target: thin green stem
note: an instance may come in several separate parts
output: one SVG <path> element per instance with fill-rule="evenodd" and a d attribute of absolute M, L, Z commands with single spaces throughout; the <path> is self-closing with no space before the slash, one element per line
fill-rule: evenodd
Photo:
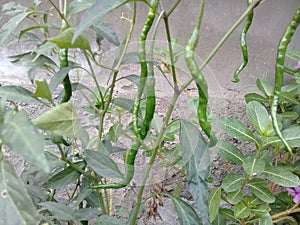
<path fill-rule="evenodd" d="M 260 4 L 260 3 L 265 0 L 257 0 L 252 3 L 240 17 L 228 31 L 222 38 L 219 42 L 207 57 L 199 68 L 201 70 L 205 67 L 220 49 L 225 42 L 231 35 L 240 24 L 248 15 L 248 14 L 252 12 L 252 10 Z M 180 90 L 181 92 L 185 90 L 190 84 L 190 83 L 195 79 L 191 78 L 183 84 L 181 90 Z"/>
<path fill-rule="evenodd" d="M 177 0 L 166 14 L 166 17 L 169 17 L 177 7 L 178 5 L 181 1 L 182 0 Z"/>
<path fill-rule="evenodd" d="M 61 11 L 52 0 L 48 0 L 50 3 L 58 13 L 61 19 L 65 21 L 66 26 L 68 27 L 72 26 L 70 24 L 63 13 Z"/>

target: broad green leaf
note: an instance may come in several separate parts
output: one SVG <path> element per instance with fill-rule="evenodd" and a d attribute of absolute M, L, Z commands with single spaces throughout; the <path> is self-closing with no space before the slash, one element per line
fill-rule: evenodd
<path fill-rule="evenodd" d="M 268 216 L 262 217 L 260 218 L 258 224 L 259 225 L 273 225 L 272 219 L 270 215 L 266 215 Z"/>
<path fill-rule="evenodd" d="M 40 129 L 54 132 L 55 134 L 69 137 L 73 137 L 77 138 L 81 137 L 82 133 L 82 129 L 79 117 L 78 116 L 75 108 L 73 104 L 69 102 L 67 103 L 63 103 L 47 111 L 32 121 Z"/>
<path fill-rule="evenodd" d="M 232 205 L 239 203 L 242 199 L 243 201 L 243 197 L 242 190 L 240 189 L 234 192 L 231 192 L 227 193 L 226 197 L 228 202 L 231 204 L 234 204 Z"/>
<path fill-rule="evenodd" d="M 252 208 L 251 209 L 252 214 L 255 214 L 257 216 L 264 216 L 268 214 L 271 210 L 271 208 L 265 203 L 258 205 Z"/>
<path fill-rule="evenodd" d="M 117 97 L 112 100 L 112 103 L 117 106 L 118 106 L 128 112 L 133 112 L 134 102 L 132 99 L 121 97 Z"/>
<path fill-rule="evenodd" d="M 175 139 L 175 133 L 176 135 L 179 131 L 180 127 L 180 122 L 179 120 L 175 120 L 173 121 L 167 126 L 166 131 L 164 135 L 164 140 L 167 141 L 174 141 Z"/>
<path fill-rule="evenodd" d="M 300 186 L 300 181 L 299 177 L 291 172 L 286 170 L 286 168 L 282 167 L 277 167 L 267 166 L 262 174 L 268 179 L 275 183 L 284 187 L 295 187 Z"/>
<path fill-rule="evenodd" d="M 57 36 L 52 38 L 50 38 L 46 39 L 50 42 L 55 43 L 58 47 L 63 49 L 66 48 L 68 49 L 77 48 L 84 50 L 87 50 L 91 52 L 91 48 L 88 39 L 82 34 L 73 42 L 72 43 L 72 39 L 74 35 L 76 29 L 73 27 L 69 27 Z"/>
<path fill-rule="evenodd" d="M 239 219 L 238 219 L 234 216 L 234 212 L 230 209 L 226 208 L 220 208 L 219 210 L 221 215 L 225 217 L 227 219 L 233 221 L 239 221 Z"/>
<path fill-rule="evenodd" d="M 96 23 L 91 26 L 91 30 L 92 29 L 98 34 L 102 37 L 109 41 L 111 43 L 117 46 L 121 45 L 120 44 L 118 37 L 116 33 L 111 24 L 107 23 L 106 23 L 99 21 L 99 23 Z"/>
<path fill-rule="evenodd" d="M 269 203 L 273 203 L 275 201 L 275 197 L 273 193 L 264 185 L 258 184 L 260 183 L 251 182 L 251 179 L 248 183 L 248 185 L 252 193 L 257 197 L 263 201 Z"/>
<path fill-rule="evenodd" d="M 300 147 L 300 126 L 295 126 L 286 129 L 282 131 L 282 134 L 285 140 L 286 140 L 290 147 Z M 268 137 L 264 139 L 264 143 L 263 148 L 265 148 L 271 145 L 276 146 L 276 145 L 283 146 L 282 142 L 281 141 L 278 137 Z"/>
<path fill-rule="evenodd" d="M 6 40 L 14 31 L 17 27 L 25 18 L 31 14 L 33 13 L 31 12 L 23 11 L 25 12 L 20 12 L 15 15 L 7 22 L 1 27 L 0 32 L 0 46 L 3 45 Z"/>
<path fill-rule="evenodd" d="M 216 189 L 211 193 L 210 193 L 208 201 L 209 211 L 210 222 L 213 222 L 216 218 L 218 214 L 220 205 L 221 197 L 221 187 L 219 187 Z"/>
<path fill-rule="evenodd" d="M 18 55 L 9 56 L 10 62 L 13 64 L 22 66 L 33 67 L 41 68 L 46 69 L 53 68 L 57 68 L 57 66 L 55 62 L 50 58 L 47 56 L 42 54 L 38 54 L 35 52 L 30 51 L 30 52 L 23 53 Z"/>
<path fill-rule="evenodd" d="M 108 1 L 96 0 L 96 3 L 88 9 L 86 11 L 82 17 L 77 30 L 73 38 L 72 42 L 75 42 L 78 37 L 87 29 L 97 21 L 111 11 L 119 7 L 129 1 L 121 0 L 112 0 Z"/>
<path fill-rule="evenodd" d="M 84 220 L 89 221 L 99 217 L 102 213 L 101 212 L 99 209 L 100 208 L 80 208 L 75 211 L 75 214 L 77 218 L 77 220 L 84 221 Z"/>
<path fill-rule="evenodd" d="M 40 37 L 39 39 L 38 36 L 29 32 L 29 31 L 37 29 L 49 29 L 47 28 L 61 29 L 61 25 L 52 23 L 45 23 L 42 25 L 40 25 L 28 27 L 25 29 L 21 31 L 20 31 L 18 39 L 19 41 L 23 39 L 21 38 L 26 34 L 27 34 L 27 38 L 28 38 L 28 34 L 29 34 L 31 41 L 33 37 L 35 41 L 36 40 L 40 41 Z"/>
<path fill-rule="evenodd" d="M 159 132 L 163 126 L 163 118 L 159 115 L 155 113 L 151 122 L 151 127 L 157 132 Z"/>
<path fill-rule="evenodd" d="M 78 1 L 73 1 L 68 4 L 67 7 L 67 18 L 71 18 L 72 16 L 85 10 L 89 8 L 95 4 L 96 0 L 79 0 L 81 1 L 76 0 Z"/>
<path fill-rule="evenodd" d="M 106 154 L 100 151 L 86 150 L 84 152 L 84 156 L 87 163 L 96 173 L 104 177 L 111 178 L 123 178 L 122 174 L 119 169 L 116 163 Z"/>
<path fill-rule="evenodd" d="M 103 215 L 101 216 L 95 221 L 94 225 L 126 225 L 123 222 L 115 217 L 114 217 L 107 215 Z"/>
<path fill-rule="evenodd" d="M 246 128 L 248 127 L 238 120 L 231 118 L 219 118 L 217 121 L 217 125 L 227 134 L 230 136 L 243 141 L 256 142 L 256 141 L 252 133 L 248 128 Z"/>
<path fill-rule="evenodd" d="M 291 59 L 299 61 L 300 59 L 300 51 L 294 50 L 287 50 L 286 55 L 288 57 Z"/>
<path fill-rule="evenodd" d="M 265 134 L 270 126 L 269 115 L 265 107 L 260 103 L 255 101 L 252 101 L 247 104 L 246 109 L 247 115 L 250 121 L 254 126 L 255 129 L 261 134 Z"/>
<path fill-rule="evenodd" d="M 260 78 L 256 80 L 256 82 L 257 88 L 265 94 L 265 96 L 269 97 L 273 95 L 273 89 L 269 82 L 267 80 Z"/>
<path fill-rule="evenodd" d="M 264 161 L 260 159 L 256 159 L 255 156 L 248 156 L 244 161 L 242 165 L 245 172 L 250 176 L 254 176 L 260 174 L 264 171 L 265 167 L 265 163 Z"/>
<path fill-rule="evenodd" d="M 219 141 L 215 146 L 210 149 L 216 149 L 219 156 L 221 157 L 225 160 L 227 160 L 237 164 L 242 164 L 244 159 L 245 159 L 245 155 L 236 147 L 231 143 L 229 142 L 223 141 Z"/>
<path fill-rule="evenodd" d="M 293 94 L 286 92 L 280 92 L 279 95 L 280 99 L 289 104 L 292 104 L 299 105 L 300 101 L 299 103 L 298 99 L 295 98 Z"/>
<path fill-rule="evenodd" d="M 121 123 L 117 123 L 115 124 L 112 126 L 111 126 L 107 135 L 107 139 L 113 142 L 117 142 L 119 137 L 121 136 L 122 132 L 122 125 Z"/>
<path fill-rule="evenodd" d="M 28 8 L 16 2 L 9 2 L 4 4 L 3 4 L 1 8 L 2 8 L 2 14 L 8 16 L 13 16 L 23 12 L 27 11 Z"/>
<path fill-rule="evenodd" d="M 167 193 L 164 193 L 164 195 L 171 199 L 174 205 L 181 225 L 195 225 L 210 224 L 210 222 L 206 223 L 202 223 L 200 218 L 197 214 L 193 207 L 181 199 L 179 198 L 177 198 Z"/>
<path fill-rule="evenodd" d="M 229 174 L 223 179 L 222 184 L 222 188 L 227 192 L 234 192 L 238 190 L 243 186 L 245 179 L 245 178 L 239 175 L 235 174 Z"/>
<path fill-rule="evenodd" d="M 31 122 L 25 112 L 21 111 L 18 112 L 8 111 L 4 117 L 4 121 L 2 125 L 0 125 L 0 137 L 5 145 L 9 146 L 12 152 L 18 155 L 23 157 L 26 161 L 36 167 L 45 172 L 49 172 L 49 167 L 47 161 L 45 157 L 44 150 L 45 145 L 43 136 L 40 134 L 36 128 Z"/>
<path fill-rule="evenodd" d="M 264 103 L 266 100 L 266 98 L 256 93 L 249 93 L 245 95 L 245 99 L 246 103 L 248 103 L 252 101 L 256 101 L 262 103 Z"/>
<path fill-rule="evenodd" d="M 49 84 L 49 88 L 51 93 L 53 93 L 55 91 L 59 84 L 61 84 L 63 80 L 67 75 L 74 67 L 65 67 L 63 68 L 62 68 L 58 71 L 52 76 L 50 81 Z"/>
<path fill-rule="evenodd" d="M 50 101 L 51 102 L 53 102 L 52 96 L 47 82 L 46 80 L 40 81 L 36 80 L 35 82 L 37 87 L 35 93 L 33 95 L 34 97 L 38 97 L 46 99 Z"/>
<path fill-rule="evenodd" d="M 39 214 L 33 204 L 24 184 L 17 175 L 15 170 L 11 164 L 3 159 L 1 159 L 0 162 L 0 224 L 11 225 L 20 225 L 37 224 L 40 220 Z"/>
<path fill-rule="evenodd" d="M 60 190 L 58 189 L 64 188 L 69 184 L 73 183 L 75 181 L 80 177 L 80 173 L 72 168 L 71 166 L 68 167 L 64 169 L 64 170 L 57 173 L 48 180 L 43 186 L 46 188 L 50 188 Z"/>
<path fill-rule="evenodd" d="M 300 115 L 296 112 L 292 111 L 287 111 L 280 114 L 280 115 L 283 119 L 296 120 L 299 116 Z"/>
<path fill-rule="evenodd" d="M 210 158 L 208 145 L 206 141 L 197 127 L 189 121 L 181 120 L 180 123 L 180 130 L 179 134 L 180 144 L 182 151 L 182 156 L 185 167 L 187 174 L 189 189 L 192 194 L 195 201 L 195 205 L 198 209 L 200 213 L 202 221 L 205 225 L 210 223 L 208 212 L 209 212 L 208 205 L 208 185 L 207 187 L 209 172 L 210 174 Z"/>
<path fill-rule="evenodd" d="M 53 214 L 54 218 L 64 221 L 76 221 L 77 219 L 75 211 L 71 208 L 61 203 L 53 202 L 42 202 L 44 203 L 40 203 L 39 205 L 45 208 Z"/>
<path fill-rule="evenodd" d="M 39 101 L 34 97 L 32 96 L 33 94 L 32 92 L 20 86 L 9 85 L 7 86 L 0 86 L 0 98 L 2 98 L 8 101 L 24 103 L 34 103 Z"/>
<path fill-rule="evenodd" d="M 234 206 L 234 216 L 237 218 L 245 218 L 249 216 L 250 216 L 251 212 L 250 208 L 248 207 L 244 201 L 242 201 L 240 202 Z"/>
<path fill-rule="evenodd" d="M 212 223 L 212 225 L 222 225 L 226 224 L 226 220 L 224 216 L 223 216 L 219 213 L 218 213 L 215 219 Z"/>

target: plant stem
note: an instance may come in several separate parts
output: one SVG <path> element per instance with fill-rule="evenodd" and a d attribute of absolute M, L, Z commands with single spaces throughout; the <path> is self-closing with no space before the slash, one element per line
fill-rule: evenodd
<path fill-rule="evenodd" d="M 54 8 L 58 13 L 62 20 L 64 20 L 65 23 L 67 27 L 70 27 L 71 26 L 69 22 L 68 21 L 65 16 L 56 5 L 52 0 L 48 0 Z"/>
<path fill-rule="evenodd" d="M 271 216 L 272 220 L 276 219 L 280 217 L 286 216 L 297 212 L 300 212 L 300 208 L 298 208 L 298 207 L 300 203 L 300 202 L 299 202 L 295 204 L 292 208 L 288 209 L 285 211 L 275 214 Z"/>
<path fill-rule="evenodd" d="M 166 14 L 166 17 L 169 17 L 177 7 L 178 5 L 181 1 L 182 0 L 177 0 L 174 4 Z"/>
<path fill-rule="evenodd" d="M 219 50 L 225 42 L 231 35 L 240 24 L 255 7 L 259 5 L 260 1 L 261 2 L 265 0 L 257 0 L 252 3 L 240 17 L 229 30 L 222 38 L 219 42 L 207 57 L 199 68 L 201 70 L 206 66 Z M 181 92 L 187 88 L 194 79 L 192 78 L 191 78 L 184 84 L 183 85 L 181 90 L 180 90 Z"/>

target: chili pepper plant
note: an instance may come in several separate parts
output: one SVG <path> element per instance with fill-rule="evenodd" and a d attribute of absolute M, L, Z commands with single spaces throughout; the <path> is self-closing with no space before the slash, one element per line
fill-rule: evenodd
<path fill-rule="evenodd" d="M 297 157 L 300 145 L 299 110 L 299 69 L 286 66 L 285 61 L 286 55 L 297 63 L 300 59 L 299 52 L 286 49 L 300 21 L 300 8 L 296 12 L 279 43 L 274 85 L 263 79 L 257 79 L 257 87 L 263 94 L 250 93 L 245 96 L 247 113 L 253 129 L 232 118 L 218 118 L 217 123 L 228 135 L 245 142 L 253 143 L 257 150 L 253 154 L 245 155 L 242 149 L 226 141 L 218 140 L 211 126 L 212 120 L 207 106 L 209 101 L 208 86 L 202 71 L 234 31 L 245 21 L 241 34 L 243 62 L 234 74 L 234 83 L 239 81 L 238 75 L 248 63 L 246 36 L 254 16 L 255 8 L 260 6 L 263 0 L 247 1 L 248 7 L 201 64 L 196 60 L 195 53 L 201 35 L 200 31 L 206 0 L 200 0 L 196 24 L 185 46 L 178 51 L 178 40 L 172 36 L 170 29 L 171 17 L 182 0 L 173 1 L 167 8 L 160 0 L 113 0 L 109 1 L 93 0 L 70 0 L 48 1 L 33 0 L 26 6 L 13 1 L 2 5 L 3 24 L 0 31 L 0 44 L 31 45 L 32 49 L 9 57 L 13 64 L 29 67 L 28 78 L 32 83 L 31 88 L 18 85 L 4 85 L 0 87 L 0 224 L 137 224 L 143 208 L 147 213 L 147 217 L 157 219 L 162 206 L 169 200 L 177 214 L 179 224 L 225 224 L 230 221 L 241 224 L 269 224 L 284 222 L 297 223 L 299 216 L 299 161 Z M 184 177 L 174 185 L 174 192 L 167 192 L 161 182 L 148 182 L 155 165 L 163 169 L 172 168 Z M 180 117 L 171 119 L 178 100 L 194 82 L 198 96 L 189 99 L 197 115 L 190 119 Z M 210 186 L 210 152 L 216 151 L 226 162 L 228 173 L 219 187 Z M 167 81 L 172 91 L 172 97 L 162 112 L 158 112 L 157 85 L 161 79 Z M 133 192 L 136 199 L 128 209 L 116 204 L 116 194 L 119 189 L 126 189 Z M 115 30 L 114 24 L 107 22 L 108 15 L 120 13 L 120 9 L 124 12 L 119 16 L 127 28 L 121 38 Z M 18 173 L 7 156 L 8 151 L 22 158 L 26 163 L 22 171 Z M 178 76 L 179 70 L 178 62 L 182 57 L 189 74 L 188 79 L 181 81 Z M 147 163 L 138 178 L 138 185 L 133 182 L 138 167 L 136 161 L 137 157 L 145 159 Z M 133 85 L 132 96 L 125 96 L 116 87 L 122 82 Z M 188 185 L 193 201 L 189 202 L 182 198 L 179 193 L 183 182 Z M 104 42 L 115 46 L 114 56 L 107 62 L 103 49 Z M 166 48 L 157 46 L 157 34 L 161 31 L 158 26 L 164 27 Z M 283 86 L 283 77 L 286 72 L 294 78 L 292 82 Z M 127 65 L 138 67 L 134 74 L 123 74 Z M 133 37 L 138 23 L 142 25 L 136 46 Z M 145 16 L 136 17 L 140 5 L 149 10 Z M 26 109 L 27 105 L 41 107 L 33 116 Z M 233 163 L 241 167 L 239 174 L 231 173 L 230 167 Z M 86 85 L 85 78 L 92 80 L 93 85 Z M 102 83 L 106 73 L 110 78 Z M 40 73 L 48 75 L 40 80 Z M 144 191 L 148 184 L 150 192 Z"/>

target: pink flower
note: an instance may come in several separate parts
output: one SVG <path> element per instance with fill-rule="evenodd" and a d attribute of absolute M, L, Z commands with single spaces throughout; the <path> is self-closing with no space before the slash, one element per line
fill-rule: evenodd
<path fill-rule="evenodd" d="M 288 193 L 293 197 L 293 199 L 294 203 L 298 203 L 300 200 L 300 187 L 296 187 L 294 188 L 287 188 Z"/>
<path fill-rule="evenodd" d="M 300 65 L 298 64 L 294 66 L 294 69 L 299 70 L 300 69 Z"/>

